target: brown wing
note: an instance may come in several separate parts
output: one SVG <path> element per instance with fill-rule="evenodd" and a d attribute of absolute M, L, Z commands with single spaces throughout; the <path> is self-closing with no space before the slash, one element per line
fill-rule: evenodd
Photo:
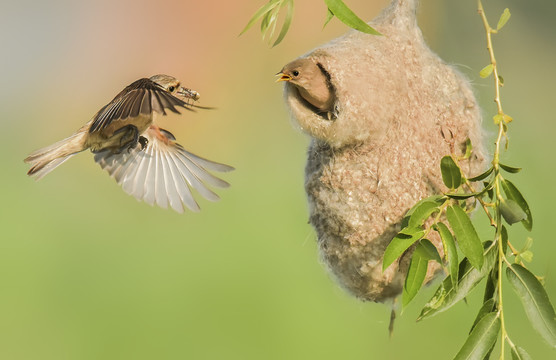
<path fill-rule="evenodd" d="M 174 96 L 158 84 L 147 78 L 142 78 L 132 83 L 123 90 L 108 104 L 98 111 L 94 118 L 89 131 L 91 133 L 99 131 L 105 128 L 114 121 L 121 120 L 131 117 L 138 117 L 140 114 L 147 115 L 155 112 L 166 115 L 165 108 L 175 113 L 180 113 L 176 108 L 177 106 L 193 111 L 191 105 Z"/>

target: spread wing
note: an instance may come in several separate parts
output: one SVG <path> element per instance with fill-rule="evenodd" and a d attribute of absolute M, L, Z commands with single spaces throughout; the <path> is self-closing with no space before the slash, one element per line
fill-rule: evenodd
<path fill-rule="evenodd" d="M 147 147 L 141 151 L 139 145 L 129 153 L 125 151 L 119 154 L 114 154 L 109 151 L 105 151 L 95 154 L 95 161 L 113 177 L 122 187 L 125 192 L 152 205 L 156 204 L 163 208 L 170 207 L 181 214 L 184 210 L 184 206 L 197 213 L 201 209 L 192 195 L 192 188 L 207 200 L 214 201 L 219 200 L 219 196 L 209 189 L 207 185 L 222 188 L 230 187 L 228 183 L 211 174 L 210 171 L 225 172 L 233 170 L 230 166 L 218 163 L 202 158 L 187 151 L 180 145 L 176 143 L 172 134 L 156 126 L 152 126 L 143 135 L 149 140 Z"/>
<path fill-rule="evenodd" d="M 136 81 L 128 86 L 117 95 L 113 100 L 98 111 L 94 118 L 89 131 L 91 133 L 104 129 L 114 121 L 123 120 L 129 117 L 136 117 L 141 114 L 146 115 L 156 112 L 166 115 L 165 108 L 175 113 L 180 113 L 175 107 L 181 107 L 192 111 L 191 105 L 180 99 L 174 96 L 159 85 L 153 81 L 147 78 L 143 78 Z"/>

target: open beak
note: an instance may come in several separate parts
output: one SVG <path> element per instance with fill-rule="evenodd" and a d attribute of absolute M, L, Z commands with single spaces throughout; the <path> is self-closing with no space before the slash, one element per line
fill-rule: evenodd
<path fill-rule="evenodd" d="M 292 79 L 291 76 L 281 72 L 280 72 L 275 75 L 278 76 L 279 76 L 276 81 L 276 82 L 285 81 L 290 81 Z"/>
<path fill-rule="evenodd" d="M 197 92 L 193 90 L 182 87 L 180 87 L 177 92 L 177 94 L 187 99 L 191 99 L 195 101 L 196 101 L 200 98 L 200 94 Z"/>

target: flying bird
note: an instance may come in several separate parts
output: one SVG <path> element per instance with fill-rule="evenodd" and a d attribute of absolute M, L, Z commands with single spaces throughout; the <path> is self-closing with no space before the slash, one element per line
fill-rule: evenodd
<path fill-rule="evenodd" d="M 184 211 L 184 206 L 195 212 L 201 210 L 190 190 L 194 189 L 206 199 L 212 201 L 219 201 L 219 196 L 209 189 L 207 185 L 222 188 L 230 187 L 228 183 L 209 172 L 230 172 L 233 167 L 205 159 L 189 152 L 176 142 L 175 137 L 168 131 L 159 127 L 153 123 L 157 114 L 166 115 L 166 110 L 180 114 L 178 108 L 194 111 L 195 108 L 208 109 L 193 103 L 201 97 L 196 91 L 183 87 L 178 79 L 167 75 L 155 75 L 151 77 L 139 79 L 125 88 L 111 101 L 97 112 L 91 120 L 69 137 L 54 144 L 31 153 L 24 161 L 31 165 L 28 175 L 40 179 L 77 153 L 90 149 L 94 154 L 95 161 L 113 177 L 122 187 L 125 192 L 152 205 L 156 204 L 164 208 L 170 207 L 180 213 Z"/>

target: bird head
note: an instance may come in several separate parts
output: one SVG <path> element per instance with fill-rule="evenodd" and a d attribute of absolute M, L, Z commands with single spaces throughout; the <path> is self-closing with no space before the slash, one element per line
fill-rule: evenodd
<path fill-rule="evenodd" d="M 200 98 L 200 94 L 195 91 L 181 86 L 179 80 L 169 75 L 160 74 L 150 77 L 150 80 L 158 84 L 164 89 L 173 95 L 182 100 L 186 101 L 191 100 L 196 101 Z"/>
<path fill-rule="evenodd" d="M 315 78 L 321 71 L 316 64 L 312 60 L 308 59 L 298 59 L 286 64 L 280 72 L 276 74 L 278 76 L 277 82 L 285 81 L 299 87 L 307 89 L 310 85 L 310 80 Z"/>

